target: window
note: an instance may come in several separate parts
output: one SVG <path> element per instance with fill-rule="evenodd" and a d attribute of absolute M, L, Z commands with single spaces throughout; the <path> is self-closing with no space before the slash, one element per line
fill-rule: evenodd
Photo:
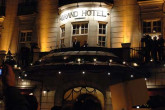
<path fill-rule="evenodd" d="M 101 46 L 105 47 L 105 36 L 99 36 L 98 45 Z"/>
<path fill-rule="evenodd" d="M 20 34 L 20 42 L 31 42 L 32 40 L 32 31 L 22 31 Z"/>
<path fill-rule="evenodd" d="M 83 35 L 88 33 L 88 23 L 84 23 L 80 24 L 73 24 L 73 35 Z"/>
<path fill-rule="evenodd" d="M 106 43 L 106 24 L 104 23 L 99 23 L 99 32 L 98 41 L 98 45 L 102 47 L 105 47 Z"/>
<path fill-rule="evenodd" d="M 65 37 L 65 26 L 62 26 L 61 29 L 61 37 Z"/>
<path fill-rule="evenodd" d="M 155 21 L 143 21 L 143 33 L 150 33 L 157 32 L 161 32 L 161 21 L 159 20 Z"/>
<path fill-rule="evenodd" d="M 64 41 L 65 37 L 65 25 L 62 25 L 61 28 L 61 37 L 60 42 L 61 48 L 65 47 Z"/>

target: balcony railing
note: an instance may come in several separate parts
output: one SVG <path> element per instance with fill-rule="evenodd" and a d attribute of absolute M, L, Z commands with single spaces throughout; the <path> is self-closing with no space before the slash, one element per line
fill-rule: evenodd
<path fill-rule="evenodd" d="M 3 6 L 0 6 L 0 16 L 5 16 L 5 8 L 7 7 Z"/>
<path fill-rule="evenodd" d="M 37 12 L 37 2 L 30 2 L 26 3 L 20 3 L 18 6 L 18 15 L 23 15 L 32 14 Z"/>

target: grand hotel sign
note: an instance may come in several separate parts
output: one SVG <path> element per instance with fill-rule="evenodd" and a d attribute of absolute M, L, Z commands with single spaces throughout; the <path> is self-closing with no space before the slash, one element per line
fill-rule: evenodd
<path fill-rule="evenodd" d="M 97 10 L 93 9 L 85 9 L 87 10 L 81 9 L 76 9 L 78 10 L 68 11 L 67 11 L 61 14 L 60 19 L 60 21 L 62 21 L 73 18 L 80 19 L 86 19 L 84 18 L 92 16 L 95 17 L 100 17 L 105 18 L 109 16 L 111 14 L 107 11 L 105 10 L 101 10 L 95 9 Z"/>

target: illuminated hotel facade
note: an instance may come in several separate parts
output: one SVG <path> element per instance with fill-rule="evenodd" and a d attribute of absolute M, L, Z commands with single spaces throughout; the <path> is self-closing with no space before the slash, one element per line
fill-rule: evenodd
<path fill-rule="evenodd" d="M 50 77 L 46 76 L 44 85 L 42 81 L 36 82 L 27 80 L 24 81 L 18 77 L 18 86 L 20 89 L 25 85 L 29 91 L 28 92 L 36 95 L 41 107 L 41 110 L 48 110 L 55 105 L 56 106 L 62 106 L 65 102 L 62 100 L 69 101 L 75 100 L 78 95 L 76 91 L 84 93 L 88 92 L 94 94 L 96 91 L 96 95 L 99 99 L 104 110 L 118 110 L 125 109 L 132 110 L 132 106 L 145 104 L 148 99 L 147 90 L 154 81 L 152 79 L 147 81 L 147 89 L 146 86 L 146 81 L 142 78 L 138 78 L 134 80 L 127 79 L 127 81 L 123 83 L 119 81 L 115 82 L 114 85 L 108 82 L 108 76 L 111 74 L 105 69 L 107 76 L 102 76 L 98 73 L 95 78 L 94 72 L 90 70 L 84 71 L 82 70 L 81 66 L 75 67 L 80 69 L 80 71 L 71 66 L 75 72 L 68 70 L 68 71 L 60 67 L 53 70 L 50 66 L 50 72 L 44 72 L 44 66 L 50 65 L 55 61 L 49 61 L 54 55 L 54 59 L 63 56 L 65 61 L 64 53 L 67 56 L 74 55 L 72 56 L 91 55 L 94 59 L 94 66 L 100 65 L 99 63 L 95 65 L 96 60 L 95 57 L 100 55 L 102 57 L 109 58 L 108 62 L 112 62 L 110 59 L 116 57 L 105 52 L 101 52 L 100 48 L 107 48 L 112 49 L 125 47 L 125 46 L 133 48 L 141 47 L 141 39 L 145 33 L 153 37 L 155 36 L 159 37 L 164 35 L 165 22 L 164 15 L 164 0 L 91 0 L 80 1 L 50 0 L 0 0 L 0 9 L 3 9 L 0 13 L 0 45 L 1 63 L 5 54 L 10 50 L 17 60 L 20 67 L 22 63 L 20 59 L 22 55 L 26 55 L 26 53 L 22 54 L 21 48 L 27 47 L 29 53 L 33 51 L 32 58 L 28 62 L 31 66 L 35 61 L 39 61 L 38 69 L 34 67 L 30 68 L 31 72 L 40 74 L 40 72 L 52 74 L 57 73 L 55 76 Z M 80 42 L 80 46 L 83 46 L 84 42 L 87 42 L 88 47 L 96 48 L 87 50 L 78 50 L 81 52 L 76 54 L 72 48 L 68 54 L 66 49 L 73 47 L 74 38 L 75 39 Z M 93 75 L 90 75 L 87 83 L 83 82 L 82 77 L 75 75 L 75 77 L 71 76 L 58 76 L 64 72 L 68 74 L 75 73 L 80 73 L 81 70 L 82 74 L 88 73 Z M 40 54 L 52 51 L 53 49 L 62 49 L 63 54 L 55 51 L 42 58 Z M 125 70 L 131 78 L 135 76 L 128 72 L 129 68 L 130 67 L 125 66 L 128 70 Z M 141 87 L 139 90 L 139 94 L 136 93 L 135 85 Z M 121 70 L 119 73 L 123 70 L 124 66 L 114 66 Z M 77 65 L 81 64 L 82 59 L 81 58 L 76 61 Z M 39 76 L 35 76 L 36 78 L 31 78 L 36 80 Z M 117 70 L 112 69 L 112 73 Z M 160 73 L 164 73 L 164 68 Z M 152 87 L 156 89 L 156 84 Z M 106 63 L 104 67 L 108 67 Z M 138 97 L 140 93 L 142 97 Z M 161 85 L 165 84 L 163 81 Z M 106 81 L 103 81 L 105 77 Z M 158 77 L 158 83 L 160 81 Z M 72 92 L 72 98 L 70 95 Z M 102 78 L 100 81 L 99 77 Z M 67 77 L 74 77 L 70 78 Z"/>

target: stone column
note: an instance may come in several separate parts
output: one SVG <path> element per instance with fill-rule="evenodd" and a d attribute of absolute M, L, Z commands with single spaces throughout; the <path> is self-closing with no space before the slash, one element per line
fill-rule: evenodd
<path fill-rule="evenodd" d="M 147 104 L 145 103 L 147 102 L 149 98 L 147 89 L 145 80 L 144 79 L 144 78 L 141 79 L 137 79 L 121 83 L 110 86 L 111 96 L 112 94 L 112 100 L 113 110 L 132 110 L 132 106 Z"/>
<path fill-rule="evenodd" d="M 54 101 L 55 99 L 54 104 L 56 106 L 62 106 L 63 96 L 64 95 L 64 91 L 62 87 L 58 87 L 55 93 L 55 97 Z"/>
<path fill-rule="evenodd" d="M 57 39 L 57 37 L 59 32 L 58 28 L 59 30 L 58 23 L 58 0 L 39 0 L 38 3 L 39 4 L 38 7 L 38 12 L 39 12 L 38 16 L 37 20 L 38 19 L 37 33 L 39 40 L 39 45 L 41 49 L 42 52 L 45 52 L 50 51 L 50 50 L 55 48 L 57 44 L 56 45 Z"/>
<path fill-rule="evenodd" d="M 6 10 L 5 15 L 6 15 L 4 19 L 2 33 L 0 45 L 0 50 L 3 50 L 8 51 L 9 47 L 10 47 L 12 53 L 15 53 L 17 49 L 17 41 L 19 40 L 15 40 L 17 35 L 18 35 L 18 29 L 17 31 L 18 26 L 17 17 L 18 4 L 18 0 L 7 0 L 6 3 Z"/>
<path fill-rule="evenodd" d="M 138 47 L 141 37 L 141 31 L 140 14 L 140 9 L 138 3 L 137 5 L 137 0 L 114 0 L 114 5 L 111 12 L 111 42 L 112 48 L 116 48 L 121 47 L 121 43 L 131 43 L 131 47 Z"/>
<path fill-rule="evenodd" d="M 105 109 L 103 110 L 113 110 L 112 106 L 111 93 L 110 91 L 106 91 L 105 104 Z"/>

